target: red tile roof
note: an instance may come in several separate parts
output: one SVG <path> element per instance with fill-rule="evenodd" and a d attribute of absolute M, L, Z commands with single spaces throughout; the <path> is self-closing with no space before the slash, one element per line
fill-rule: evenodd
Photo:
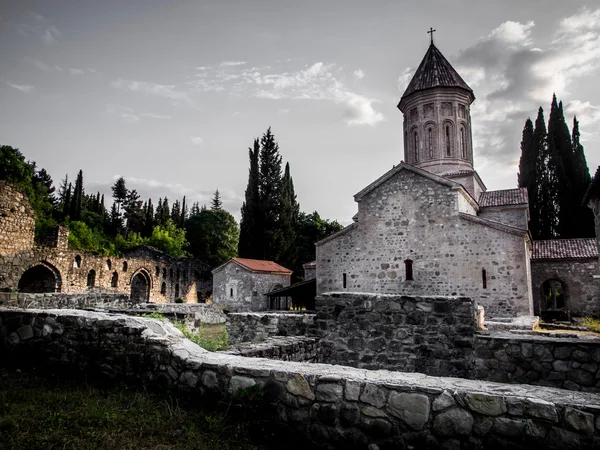
<path fill-rule="evenodd" d="M 596 238 L 581 238 L 579 239 L 565 239 L 547 240 L 533 241 L 533 247 L 532 260 L 557 260 L 580 259 L 593 259 L 598 257 L 598 250 Z"/>
<path fill-rule="evenodd" d="M 442 54 L 433 43 L 432 43 L 402 96 L 402 99 L 417 91 L 438 87 L 458 87 L 467 90 L 473 96 L 472 90 L 466 83 Z"/>
<path fill-rule="evenodd" d="M 262 260 L 239 258 L 232 258 L 232 260 L 249 269 L 256 272 L 280 273 L 287 274 L 291 274 L 292 271 L 272 261 L 266 260 Z"/>
<path fill-rule="evenodd" d="M 514 189 L 510 189 L 484 192 L 480 195 L 479 204 L 482 207 L 492 207 L 514 205 L 528 205 L 528 196 L 526 188 L 518 188 Z"/>

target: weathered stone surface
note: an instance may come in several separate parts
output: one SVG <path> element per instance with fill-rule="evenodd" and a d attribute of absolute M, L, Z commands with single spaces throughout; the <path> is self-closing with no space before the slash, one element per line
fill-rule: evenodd
<path fill-rule="evenodd" d="M 343 391 L 343 387 L 338 384 L 318 384 L 316 391 L 316 399 L 320 401 L 329 402 L 337 402 L 342 399 Z"/>
<path fill-rule="evenodd" d="M 445 391 L 435 399 L 433 403 L 433 411 L 439 411 L 455 405 L 455 401 L 451 393 L 447 391 Z"/>
<path fill-rule="evenodd" d="M 218 379 L 216 373 L 212 371 L 205 371 L 202 376 L 201 379 L 202 384 L 206 387 L 210 389 L 216 389 L 220 386 L 219 385 Z"/>
<path fill-rule="evenodd" d="M 386 408 L 389 413 L 399 418 L 410 427 L 415 430 L 421 430 L 429 420 L 430 408 L 429 398 L 425 395 L 419 394 L 400 393 L 392 392 L 389 397 Z"/>
<path fill-rule="evenodd" d="M 386 394 L 384 390 L 375 386 L 371 385 L 366 385 L 360 397 L 360 401 L 370 404 L 378 408 L 384 407 L 386 400 Z"/>
<path fill-rule="evenodd" d="M 534 417 L 540 418 L 548 420 L 552 422 L 558 422 L 558 417 L 555 405 L 553 403 L 545 401 L 540 399 L 528 398 L 526 402 L 526 411 L 529 416 Z"/>
<path fill-rule="evenodd" d="M 310 400 L 314 400 L 315 396 L 307 381 L 302 374 L 296 373 L 294 377 L 289 380 L 286 385 L 287 390 L 292 394 L 304 397 Z"/>
<path fill-rule="evenodd" d="M 239 394 L 239 391 L 242 391 L 255 385 L 256 381 L 250 378 L 239 376 L 233 376 L 230 381 L 229 392 L 233 394 Z"/>
<path fill-rule="evenodd" d="M 570 407 L 565 408 L 564 418 L 565 424 L 568 429 L 584 434 L 590 435 L 594 433 L 594 417 L 592 414 L 586 413 Z"/>
<path fill-rule="evenodd" d="M 461 436 L 465 436 L 470 434 L 472 430 L 474 422 L 473 417 L 470 413 L 462 409 L 454 407 L 436 415 L 433 424 L 433 432 L 442 436 L 453 436 L 457 435 Z"/>
<path fill-rule="evenodd" d="M 465 398 L 467 404 L 471 410 L 489 416 L 496 416 L 507 412 L 507 408 L 504 399 L 499 396 L 495 396 L 483 393 L 468 393 Z"/>
<path fill-rule="evenodd" d="M 575 433 L 561 429 L 553 426 L 547 438 L 547 442 L 548 448 L 560 450 L 575 450 L 580 448 L 580 444 L 579 435 Z"/>
<path fill-rule="evenodd" d="M 495 432 L 503 436 L 510 437 L 518 437 L 522 435 L 525 429 L 525 421 L 506 418 L 500 417 L 502 418 L 495 418 L 493 422 L 493 428 Z"/>
<path fill-rule="evenodd" d="M 198 381 L 198 376 L 195 374 L 191 372 L 183 372 L 180 377 L 179 380 L 181 383 L 193 388 L 194 387 L 195 387 Z"/>
<path fill-rule="evenodd" d="M 356 381 L 348 380 L 345 385 L 345 396 L 346 400 L 353 401 L 358 401 L 359 399 L 361 388 L 361 383 Z"/>

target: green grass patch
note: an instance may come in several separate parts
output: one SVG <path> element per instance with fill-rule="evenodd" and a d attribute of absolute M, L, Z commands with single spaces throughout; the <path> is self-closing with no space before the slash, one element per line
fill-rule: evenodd
<path fill-rule="evenodd" d="M 582 322 L 585 327 L 586 327 L 591 331 L 598 333 L 600 333 L 600 320 L 588 317 L 584 317 Z"/>
<path fill-rule="evenodd" d="M 147 393 L 123 386 L 101 388 L 70 381 L 45 378 L 34 373 L 0 370 L 0 449 L 109 449 L 221 449 L 261 450 L 265 448 L 252 443 L 248 434 L 250 425 L 230 420 L 225 413 L 181 406 L 176 398 Z"/>
<path fill-rule="evenodd" d="M 196 333 L 189 330 L 185 325 L 178 322 L 174 322 L 173 325 L 183 333 L 185 337 L 203 348 L 210 351 L 226 350 L 228 347 L 228 336 L 225 324 L 202 324 L 200 327 L 199 332 Z"/>

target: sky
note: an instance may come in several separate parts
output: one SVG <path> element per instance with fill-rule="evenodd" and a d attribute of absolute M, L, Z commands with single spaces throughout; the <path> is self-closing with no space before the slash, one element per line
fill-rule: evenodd
<path fill-rule="evenodd" d="M 402 116 L 396 105 L 429 46 L 429 27 L 435 28 L 435 44 L 475 92 L 476 99 L 471 109 L 475 166 L 489 190 L 516 188 L 521 135 L 526 118 L 535 119 L 539 105 L 548 113 L 553 92 L 563 102 L 569 127 L 576 114 L 592 175 L 600 161 L 600 7 L 594 2 L 543 0 L 368 0 L 219 0 L 173 1 L 153 0 L 53 1 L 1 0 L 0 15 L 0 145 L 11 145 L 51 174 L 57 187 L 66 173 L 72 180 L 82 168 L 86 193 L 101 192 L 110 197 L 110 187 L 120 175 L 146 199 L 164 197 L 208 204 L 217 188 L 226 208 L 239 220 L 248 174 L 248 149 L 270 126 L 285 162 L 289 162 L 300 209 L 347 225 L 358 208 L 352 196 L 403 159 Z"/>

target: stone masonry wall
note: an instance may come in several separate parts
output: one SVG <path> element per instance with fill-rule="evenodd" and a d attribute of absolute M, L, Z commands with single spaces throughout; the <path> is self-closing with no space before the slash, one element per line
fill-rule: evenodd
<path fill-rule="evenodd" d="M 551 386 L 571 390 L 590 392 L 600 392 L 600 338 L 552 338 L 540 336 L 516 336 L 512 334 L 495 333 L 489 336 L 477 335 L 474 342 L 475 362 L 474 378 L 484 380 L 508 383 L 523 383 L 544 386 Z"/>
<path fill-rule="evenodd" d="M 532 284 L 535 315 L 540 315 L 542 308 L 542 284 L 548 279 L 559 279 L 565 284 L 566 306 L 572 316 L 579 317 L 585 316 L 600 317 L 600 279 L 592 277 L 598 273 L 598 259 L 584 260 L 544 261 L 535 260 L 531 262 L 532 272 Z"/>
<path fill-rule="evenodd" d="M 307 334 L 308 329 L 314 326 L 315 314 L 299 313 L 228 313 L 227 320 L 228 341 L 230 345 L 240 342 L 257 342 L 262 341 L 269 337 L 276 336 L 303 336 Z"/>
<path fill-rule="evenodd" d="M 172 325 L 157 320 L 79 311 L 60 310 L 0 311 L 0 364 L 21 364 L 30 361 L 53 370 L 84 371 L 116 381 L 123 380 L 135 385 L 171 389 L 187 397 L 196 397 L 207 405 L 214 398 L 234 399 L 253 389 L 262 393 L 260 405 L 244 403 L 256 414 L 261 412 L 274 426 L 285 427 L 307 437 L 315 446 L 326 449 L 450 448 L 455 449 L 523 448 L 590 449 L 600 447 L 600 395 L 565 391 L 543 387 L 521 386 L 385 371 L 374 371 L 322 364 L 309 364 L 268 360 L 207 352 L 184 338 Z"/>
<path fill-rule="evenodd" d="M 523 229 L 528 229 L 528 219 L 527 208 L 520 205 L 516 206 L 494 207 L 488 207 L 480 209 L 479 217 L 490 220 L 496 221 L 504 224 Z"/>
<path fill-rule="evenodd" d="M 254 272 L 230 261 L 213 273 L 213 304 L 224 307 L 233 312 L 242 311 L 263 311 L 269 309 L 269 302 L 265 294 L 275 289 L 276 286 L 281 287 L 286 287 L 290 285 L 290 281 L 291 275 Z"/>
<path fill-rule="evenodd" d="M 333 293 L 316 297 L 316 332 L 320 337 L 324 361 L 337 364 L 370 369 L 384 369 L 408 372 L 418 372 L 435 375 L 467 377 L 471 369 L 473 356 L 473 334 L 475 330 L 475 314 L 473 302 L 468 298 L 415 297 L 365 294 Z"/>
<path fill-rule="evenodd" d="M 513 234 L 468 220 L 459 215 L 457 205 L 459 193 L 454 189 L 421 176 L 406 169 L 399 172 L 376 189 L 363 197 L 359 203 L 358 222 L 336 235 L 317 244 L 316 252 L 317 268 L 317 293 L 336 292 L 365 292 L 415 296 L 445 295 L 469 297 L 485 308 L 487 317 L 510 317 L 530 314 L 530 293 L 528 273 L 529 256 L 524 232 Z M 406 280 L 405 260 L 412 260 L 413 280 Z M 486 271 L 486 287 L 482 284 L 482 270 Z"/>
<path fill-rule="evenodd" d="M 322 362 L 319 339 L 302 336 L 276 336 L 269 337 L 260 342 L 247 342 L 231 345 L 232 348 L 222 353 L 238 355 L 245 357 L 265 358 L 285 361 L 308 362 Z"/>
<path fill-rule="evenodd" d="M 30 250 L 34 244 L 34 235 L 35 221 L 32 208 L 27 197 L 17 188 L 0 179 L 0 257 L 8 255 L 18 254 Z"/>

